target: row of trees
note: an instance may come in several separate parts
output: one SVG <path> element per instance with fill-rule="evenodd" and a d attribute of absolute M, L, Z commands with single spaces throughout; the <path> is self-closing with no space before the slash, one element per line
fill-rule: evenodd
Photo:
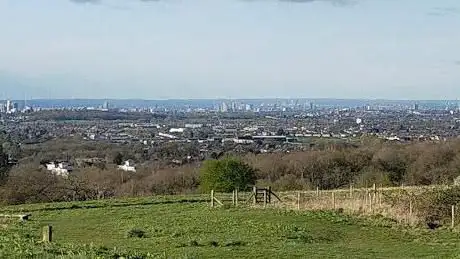
<path fill-rule="evenodd" d="M 20 166 L 14 168 L 10 171 L 8 176 L 0 187 L 0 198 L 2 203 L 7 204 L 15 204 L 45 202 L 90 200 L 115 197 L 125 197 L 146 196 L 158 194 L 174 194 L 196 192 L 199 182 L 198 169 L 189 167 L 150 170 L 144 169 L 135 173 L 122 171 L 115 168 L 107 168 L 103 169 L 95 167 L 83 168 L 75 171 L 67 178 L 55 175 L 38 166 Z"/>
<path fill-rule="evenodd" d="M 249 154 L 239 157 L 215 156 L 218 158 L 171 168 L 166 165 L 152 164 L 138 169 L 137 173 L 129 173 L 117 170 L 114 164 L 108 164 L 104 167 L 88 166 L 76 169 L 68 179 L 52 175 L 36 163 L 24 160 L 10 171 L 9 175 L 0 186 L 1 195 L 6 203 L 16 203 L 46 201 L 95 199 L 103 197 L 138 196 L 142 195 L 187 193 L 213 190 L 222 191 L 230 191 L 236 188 L 242 190 L 254 184 L 266 186 L 270 185 L 276 190 L 314 189 L 318 186 L 323 189 L 330 189 L 343 187 L 353 184 L 357 186 L 369 186 L 374 183 L 385 186 L 443 184 L 451 184 L 460 174 L 460 141 L 433 143 L 397 144 L 374 142 L 357 146 L 335 146 L 329 149 L 279 154 Z M 116 153 L 108 160 L 117 163 L 127 158 L 125 154 Z M 0 151 L 0 170 L 5 171 L 8 166 L 5 155 Z M 106 149 L 91 151 L 97 153 Z"/>
<path fill-rule="evenodd" d="M 374 183 L 385 186 L 412 185 L 451 184 L 455 178 L 460 175 L 460 141 L 454 141 L 443 143 L 431 143 L 401 144 L 379 143 L 369 146 L 350 147 L 337 149 L 293 153 L 287 154 L 249 155 L 244 158 L 249 164 L 258 169 L 257 179 L 278 189 L 293 189 L 308 188 L 313 189 L 318 186 L 324 189 L 340 188 L 352 184 L 356 186 L 368 186 Z"/>
<path fill-rule="evenodd" d="M 8 156 L 3 150 L 3 146 L 1 142 L 0 145 L 0 181 L 4 179 L 7 175 L 7 172 L 9 168 L 8 163 Z"/>

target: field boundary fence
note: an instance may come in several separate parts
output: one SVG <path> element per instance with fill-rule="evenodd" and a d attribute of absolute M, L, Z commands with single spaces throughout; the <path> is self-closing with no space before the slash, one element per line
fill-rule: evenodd
<path fill-rule="evenodd" d="M 379 187 L 374 184 L 371 188 L 354 188 L 352 184 L 348 189 L 322 190 L 318 187 L 314 190 L 307 190 L 279 192 L 282 202 L 280 206 L 287 209 L 308 210 L 338 210 L 347 214 L 362 215 L 379 215 L 396 220 L 399 223 L 410 225 L 415 225 L 421 223 L 421 219 L 417 216 L 419 214 L 414 205 L 417 204 L 420 194 L 432 190 L 443 190 L 451 187 L 447 185 L 415 186 L 385 187 Z M 451 228 L 455 227 L 455 222 L 456 206 L 452 203 L 451 210 Z"/>
<path fill-rule="evenodd" d="M 352 184 L 348 188 L 329 190 L 323 190 L 318 187 L 314 190 L 283 191 L 275 193 L 271 187 L 261 188 L 254 186 L 251 192 L 240 192 L 236 189 L 231 193 L 218 193 L 211 191 L 210 207 L 225 206 L 238 206 L 267 207 L 297 210 L 309 210 L 313 211 L 322 210 L 333 210 L 355 215 L 380 215 L 387 218 L 391 218 L 401 224 L 414 225 L 421 223 L 421 219 L 415 205 L 420 194 L 427 191 L 434 190 L 442 190 L 450 187 L 446 185 L 414 186 L 384 187 L 380 187 L 375 184 L 367 188 L 355 188 Z M 451 207 L 451 223 L 450 225 L 453 229 L 456 225 L 456 219 L 457 207 L 453 203 Z"/>

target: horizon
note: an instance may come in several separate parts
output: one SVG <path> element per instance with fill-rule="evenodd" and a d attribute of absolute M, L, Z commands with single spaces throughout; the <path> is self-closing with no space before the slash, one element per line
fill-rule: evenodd
<path fill-rule="evenodd" d="M 52 99 L 44 98 L 18 99 L 0 99 L 0 103 L 8 101 L 16 102 L 43 101 L 111 101 L 118 102 L 116 101 L 127 102 L 153 102 L 160 101 L 158 102 L 179 101 L 248 101 L 284 101 L 288 100 L 307 101 L 313 102 L 318 101 L 322 102 L 327 101 L 335 102 L 338 101 L 346 101 L 369 102 L 394 102 L 398 103 L 399 102 L 404 103 L 409 102 L 413 103 L 432 102 L 438 103 L 443 102 L 452 102 L 459 103 L 459 99 L 383 99 L 375 98 L 377 99 L 361 98 L 309 98 L 305 97 L 289 98 L 279 98 L 261 97 L 257 98 L 180 98 L 158 99 L 127 98 L 50 98 Z"/>
<path fill-rule="evenodd" d="M 460 55 L 457 50 L 460 42 L 460 2 L 455 0 L 430 1 L 426 0 L 385 1 L 381 0 L 355 0 L 213 1 L 209 0 L 177 1 L 73 0 L 39 3 L 33 0 L 13 1 L 0 2 L 0 23 L 9 24 L 0 36 L 0 99 L 123 99 L 127 100 L 274 99 L 433 100 L 454 100 L 460 97 Z"/>

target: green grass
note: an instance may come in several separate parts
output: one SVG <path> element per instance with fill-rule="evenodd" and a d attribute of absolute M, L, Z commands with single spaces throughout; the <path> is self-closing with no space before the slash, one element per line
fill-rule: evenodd
<path fill-rule="evenodd" d="M 96 258 L 96 256 L 113 258 L 117 255 L 138 253 L 141 258 L 149 253 L 151 257 L 166 258 L 422 258 L 460 258 L 455 256 L 460 253 L 459 233 L 444 229 L 434 231 L 404 228 L 382 219 L 360 219 L 330 212 L 302 212 L 271 209 L 239 208 L 211 208 L 199 197 L 190 197 L 195 202 L 187 202 L 186 197 L 166 197 L 74 203 L 63 203 L 5 207 L 2 211 L 32 211 L 31 221 L 9 225 L 0 235 L 0 257 L 16 258 L 39 258 L 67 256 L 62 258 Z M 40 228 L 47 224 L 53 225 L 55 246 L 46 246 L 37 242 L 40 238 Z"/>

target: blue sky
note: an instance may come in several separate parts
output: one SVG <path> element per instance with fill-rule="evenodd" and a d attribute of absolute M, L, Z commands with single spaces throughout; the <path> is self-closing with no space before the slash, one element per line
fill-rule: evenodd
<path fill-rule="evenodd" d="M 460 99 L 460 0 L 455 0 L 323 0 L 296 2 L 273 0 L 161 0 L 155 1 L 121 0 L 101 0 L 94 3 L 78 3 L 68 0 L 0 0 L 0 98 L 71 98 L 133 98 L 154 99 L 177 98 L 237 98 L 266 97 L 428 99 Z"/>

